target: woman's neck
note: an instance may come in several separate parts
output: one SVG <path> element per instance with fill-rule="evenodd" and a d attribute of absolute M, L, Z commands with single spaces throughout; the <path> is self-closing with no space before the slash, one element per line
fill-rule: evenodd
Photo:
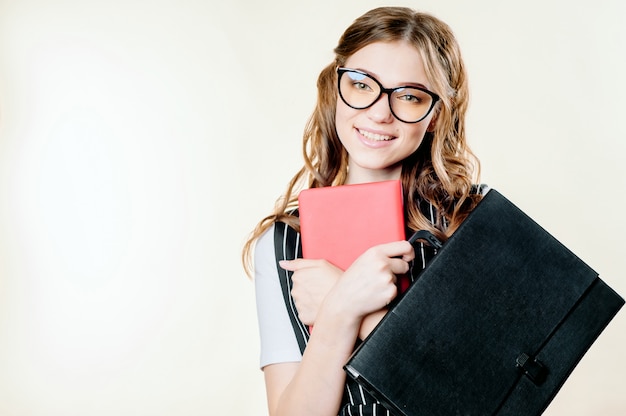
<path fill-rule="evenodd" d="M 353 167 L 349 168 L 347 177 L 346 184 L 353 184 L 375 182 L 390 180 L 399 180 L 401 177 L 402 165 L 398 165 L 394 167 L 386 169 L 369 169 L 355 168 Z"/>

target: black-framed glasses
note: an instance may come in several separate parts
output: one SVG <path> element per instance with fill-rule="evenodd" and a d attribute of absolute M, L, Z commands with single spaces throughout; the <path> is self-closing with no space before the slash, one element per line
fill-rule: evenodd
<path fill-rule="evenodd" d="M 339 94 L 344 103 L 353 109 L 365 109 L 370 107 L 379 100 L 383 94 L 387 94 L 391 113 L 399 120 L 406 123 L 416 123 L 424 119 L 432 110 L 440 97 L 427 89 L 414 86 L 402 86 L 394 88 L 384 88 L 380 82 L 370 75 L 358 70 L 341 67 L 337 69 L 338 77 L 338 88 Z"/>

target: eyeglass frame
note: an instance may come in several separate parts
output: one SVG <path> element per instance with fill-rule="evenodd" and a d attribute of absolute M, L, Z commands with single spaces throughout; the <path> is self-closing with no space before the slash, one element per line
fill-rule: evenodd
<path fill-rule="evenodd" d="M 416 86 L 400 86 L 393 88 L 385 88 L 378 80 L 368 73 L 355 69 L 343 67 L 338 67 L 336 71 L 338 75 L 337 80 L 337 90 L 343 102 L 351 108 L 361 110 L 369 108 L 379 101 L 383 94 L 387 94 L 389 107 L 392 114 L 397 120 L 409 124 L 415 124 L 425 119 L 432 111 L 436 104 L 440 99 L 439 95 L 425 88 Z M 364 107 L 356 107 L 348 103 L 341 92 L 341 77 L 347 72 L 352 72 L 360 74 L 373 80 L 380 88 L 380 93 L 372 103 Z M 422 117 L 415 121 L 406 121 L 400 118 L 395 113 L 391 101 L 392 94 L 398 90 L 404 89 L 406 88 L 410 88 L 419 90 L 431 96 L 432 100 L 430 107 Z"/>

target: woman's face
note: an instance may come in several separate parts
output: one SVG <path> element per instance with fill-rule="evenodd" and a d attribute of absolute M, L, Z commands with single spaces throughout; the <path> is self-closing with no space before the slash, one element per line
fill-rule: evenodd
<path fill-rule="evenodd" d="M 359 110 L 350 107 L 337 95 L 336 127 L 339 138 L 349 155 L 349 167 L 347 183 L 356 183 L 395 179 L 400 179 L 402 161 L 417 150 L 433 118 L 434 110 L 420 122 L 411 124 L 400 121 L 391 112 L 387 94 L 383 94 L 380 99 L 368 108 Z M 430 89 L 422 60 L 416 49 L 406 42 L 377 42 L 364 47 L 348 58 L 343 67 L 362 71 L 376 79 L 386 88 L 393 88 L 401 86 L 415 86 Z"/>

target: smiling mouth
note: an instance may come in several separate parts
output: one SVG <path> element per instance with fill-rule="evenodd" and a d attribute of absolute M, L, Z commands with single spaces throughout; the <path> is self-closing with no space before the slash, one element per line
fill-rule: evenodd
<path fill-rule="evenodd" d="M 396 137 L 392 136 L 384 135 L 373 133 L 359 129 L 358 131 L 361 135 L 370 140 L 375 141 L 388 141 L 393 139 Z"/>

